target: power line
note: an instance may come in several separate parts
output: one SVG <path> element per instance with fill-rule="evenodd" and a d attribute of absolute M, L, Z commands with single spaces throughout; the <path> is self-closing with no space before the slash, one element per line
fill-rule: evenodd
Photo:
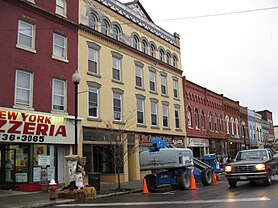
<path fill-rule="evenodd" d="M 181 20 L 192 19 L 202 18 L 211 17 L 221 16 L 230 15 L 245 13 L 257 12 L 262 11 L 269 10 L 278 9 L 278 6 L 273 6 L 275 7 L 270 7 L 255 9 L 239 11 L 230 12 L 222 13 L 210 14 L 206 15 L 194 16 L 178 18 L 165 19 L 161 20 L 156 20 L 156 22 L 171 21 Z"/>

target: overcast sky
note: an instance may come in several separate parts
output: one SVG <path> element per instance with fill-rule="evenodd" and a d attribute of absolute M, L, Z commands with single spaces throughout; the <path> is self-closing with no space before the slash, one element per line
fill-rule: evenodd
<path fill-rule="evenodd" d="M 156 24 L 172 34 L 176 32 L 180 34 L 181 42 L 182 70 L 187 79 L 235 101 L 239 101 L 241 106 L 247 107 L 252 110 L 258 111 L 267 109 L 273 113 L 273 121 L 274 125 L 278 125 L 278 0 L 166 0 L 139 0 L 149 15 Z M 130 0 L 119 0 L 123 3 L 132 1 Z"/>

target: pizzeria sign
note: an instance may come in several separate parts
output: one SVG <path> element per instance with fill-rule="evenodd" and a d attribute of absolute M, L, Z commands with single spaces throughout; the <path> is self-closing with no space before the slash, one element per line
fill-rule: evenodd
<path fill-rule="evenodd" d="M 74 124 L 73 119 L 68 118 L 63 116 L 57 116 L 52 114 L 48 114 L 29 112 L 18 111 L 2 109 L 0 107 L 0 142 L 9 142 L 32 143 L 45 143 L 68 144 L 74 144 Z"/>

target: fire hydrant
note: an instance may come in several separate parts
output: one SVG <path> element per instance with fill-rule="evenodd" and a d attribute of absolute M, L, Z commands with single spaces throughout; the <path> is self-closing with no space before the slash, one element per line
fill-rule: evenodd
<path fill-rule="evenodd" d="M 57 187 L 56 183 L 54 179 L 52 179 L 49 184 L 49 188 L 48 189 L 50 194 L 49 197 L 50 200 L 55 200 L 56 199 L 56 195 L 55 190 L 56 192 Z"/>

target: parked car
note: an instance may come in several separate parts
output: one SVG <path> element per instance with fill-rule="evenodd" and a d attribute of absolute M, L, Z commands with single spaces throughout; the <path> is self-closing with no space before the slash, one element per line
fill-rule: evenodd
<path fill-rule="evenodd" d="M 270 185 L 272 182 L 272 176 L 278 174 L 278 154 L 274 154 L 274 152 L 269 149 L 251 149 L 249 150 L 242 150 L 238 152 L 233 162 L 228 163 L 225 168 L 225 174 L 230 186 L 232 187 L 236 187 L 238 181 L 250 181 L 250 183 L 254 183 L 257 181 L 263 181 L 265 185 Z"/>

